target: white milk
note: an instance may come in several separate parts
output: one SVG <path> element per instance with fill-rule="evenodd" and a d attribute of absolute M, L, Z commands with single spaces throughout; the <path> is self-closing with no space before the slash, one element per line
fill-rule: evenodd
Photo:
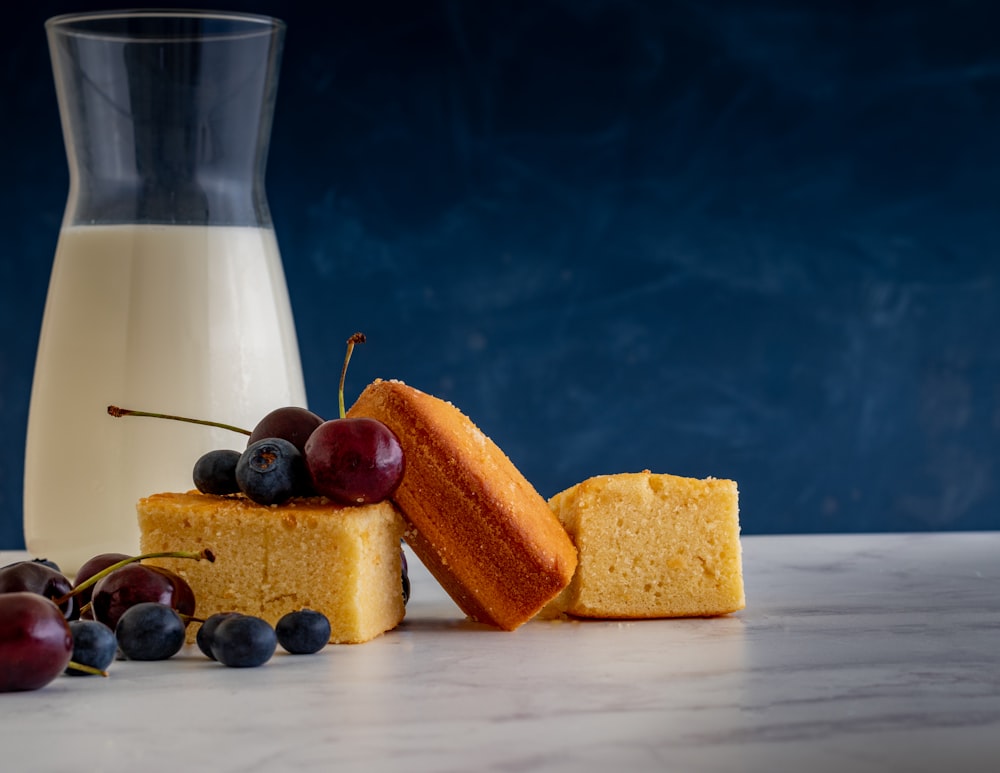
<path fill-rule="evenodd" d="M 52 558 L 71 574 L 89 557 L 102 552 L 134 553 L 138 548 L 136 500 L 153 492 L 190 490 L 192 466 L 202 453 L 215 448 L 244 449 L 247 437 L 224 430 L 143 417 L 111 418 L 106 411 L 108 405 L 215 420 L 250 429 L 267 411 L 286 405 L 305 405 L 304 386 L 289 299 L 273 230 L 230 226 L 72 226 L 61 231 L 52 273 L 37 358 L 28 427 L 24 487 L 24 519 L 27 548 L 34 556 Z"/>

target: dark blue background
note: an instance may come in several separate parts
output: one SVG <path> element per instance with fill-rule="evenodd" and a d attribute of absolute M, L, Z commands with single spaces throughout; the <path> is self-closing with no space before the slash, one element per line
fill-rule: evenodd
<path fill-rule="evenodd" d="M 361 329 L 370 340 L 352 359 L 347 400 L 374 376 L 395 377 L 452 400 L 493 436 L 545 496 L 592 474 L 643 469 L 738 480 L 745 533 L 1000 528 L 1000 404 L 998 176 L 1000 172 L 1000 14 L 995 3 L 555 0 L 476 2 L 210 3 L 282 16 L 289 26 L 268 174 L 269 195 L 295 310 L 311 405 L 326 416 L 336 413 L 336 383 L 347 335 Z M 35 344 L 68 181 L 42 22 L 46 16 L 89 6 L 37 2 L 6 13 L 0 110 L 0 302 L 6 327 L 0 343 L 0 427 L 6 450 L 0 485 L 0 547 L 20 547 L 22 453 Z"/>

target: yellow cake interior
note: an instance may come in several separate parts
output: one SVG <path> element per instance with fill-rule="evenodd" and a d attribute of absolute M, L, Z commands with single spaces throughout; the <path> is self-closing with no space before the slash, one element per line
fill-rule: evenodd
<path fill-rule="evenodd" d="M 216 557 L 215 563 L 177 559 L 155 559 L 148 561 L 174 570 L 191 584 L 197 601 L 196 616 L 203 619 L 216 612 L 234 611 L 259 616 L 274 624 L 287 612 L 308 608 L 324 613 L 331 621 L 331 643 L 360 643 L 395 627 L 403 619 L 400 544 L 404 523 L 390 501 L 364 506 L 341 506 L 323 498 L 296 499 L 277 507 L 260 506 L 241 496 L 223 497 L 192 492 L 156 494 L 140 500 L 137 507 L 143 552 L 210 549 Z M 187 634 L 192 641 L 197 625 L 190 625 Z"/>
<path fill-rule="evenodd" d="M 712 616 L 735 612 L 745 606 L 741 551 L 737 484 L 733 481 L 710 478 L 703 480 L 646 472 L 596 476 L 553 496 L 549 503 L 578 549 L 579 564 L 570 584 L 545 611 L 587 617 L 632 618 Z"/>

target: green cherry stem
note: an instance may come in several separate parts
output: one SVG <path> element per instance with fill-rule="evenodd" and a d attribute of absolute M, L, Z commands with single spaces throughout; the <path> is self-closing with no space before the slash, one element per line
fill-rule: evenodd
<path fill-rule="evenodd" d="M 338 397 L 339 405 L 339 416 L 342 420 L 346 415 L 344 396 L 344 388 L 347 370 L 353 351 L 355 344 L 366 343 L 366 338 L 363 333 L 357 332 L 350 337 L 347 342 L 347 350 L 339 381 Z"/>
<path fill-rule="evenodd" d="M 93 675 L 108 677 L 108 672 L 91 666 L 70 661 L 67 665 L 67 668 Z"/>
<path fill-rule="evenodd" d="M 117 418 L 128 416 L 157 418 L 189 423 L 218 428 L 249 436 L 252 432 L 246 429 L 223 423 L 174 415 L 164 414 L 123 408 L 113 405 L 109 405 L 106 410 L 110 416 Z"/>

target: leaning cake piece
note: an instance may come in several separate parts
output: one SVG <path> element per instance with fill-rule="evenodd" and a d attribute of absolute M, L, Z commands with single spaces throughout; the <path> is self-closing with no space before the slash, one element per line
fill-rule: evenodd
<path fill-rule="evenodd" d="M 398 437 L 404 451 L 405 471 L 393 498 L 407 523 L 404 538 L 432 574 L 470 618 L 510 631 L 528 621 L 569 583 L 576 566 L 576 552 L 568 536 L 544 500 L 495 444 L 453 405 L 397 381 L 375 381 L 366 388 L 347 414 L 382 420 Z"/>
<path fill-rule="evenodd" d="M 561 612 L 581 617 L 636 618 L 716 616 L 737 611 L 745 606 L 736 482 L 711 478 L 702 480 L 645 472 L 592 477 L 552 497 L 550 505 L 578 548 L 579 564 L 570 586 L 546 609 L 546 613 Z"/>
<path fill-rule="evenodd" d="M 261 506 L 240 495 L 218 496 L 194 492 L 162 493 L 143 498 L 137 505 L 142 552 L 211 549 L 216 558 L 214 563 L 164 559 L 148 560 L 180 574 L 191 585 L 197 602 L 196 615 L 203 619 L 215 613 L 233 611 L 262 617 L 273 625 L 286 613 L 306 608 L 324 613 L 331 621 L 331 643 L 361 643 L 395 627 L 404 617 L 400 548 L 403 523 L 391 501 L 363 506 L 341 506 L 321 497 L 293 499 L 279 506 Z M 188 626 L 188 640 L 193 640 L 197 625 Z"/>

